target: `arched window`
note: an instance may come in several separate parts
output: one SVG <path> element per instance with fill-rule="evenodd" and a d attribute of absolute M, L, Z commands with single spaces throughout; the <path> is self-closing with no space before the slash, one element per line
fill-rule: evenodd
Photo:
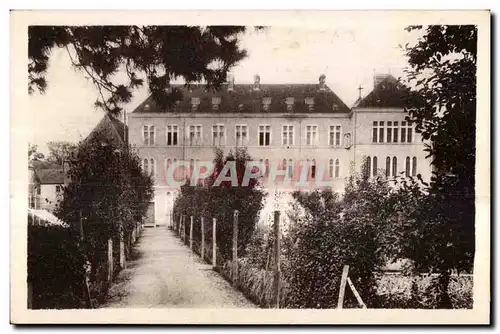
<path fill-rule="evenodd" d="M 329 172 L 329 178 L 333 178 L 334 176 L 334 161 L 335 160 L 331 159 L 329 161 L 329 170 L 328 168 Z"/>
<path fill-rule="evenodd" d="M 371 173 L 371 158 L 369 155 L 366 159 L 365 166 L 365 172 L 364 170 L 365 175 L 369 177 Z"/>
<path fill-rule="evenodd" d="M 154 177 L 155 175 L 155 161 L 152 157 L 150 160 L 150 175 Z"/>
<path fill-rule="evenodd" d="M 412 176 L 416 176 L 417 172 L 417 158 L 415 157 L 413 157 L 412 162 Z"/>
<path fill-rule="evenodd" d="M 147 158 L 143 160 L 143 169 L 144 173 L 147 173 L 145 174 L 149 175 L 149 161 Z"/>
<path fill-rule="evenodd" d="M 293 169 L 294 165 L 293 164 L 293 160 L 291 159 L 289 159 L 288 166 L 288 177 L 291 178 L 293 177 Z"/>
<path fill-rule="evenodd" d="M 269 173 L 269 160 L 267 159 L 265 159 L 265 169 L 264 174 L 267 176 Z"/>
<path fill-rule="evenodd" d="M 377 165 L 378 161 L 376 160 L 378 160 L 376 156 L 374 157 L 373 158 L 373 166 L 372 175 L 375 176 L 377 175 Z"/>
<path fill-rule="evenodd" d="M 393 157 L 392 162 L 392 175 L 394 178 L 397 174 L 397 157 Z"/>
<path fill-rule="evenodd" d="M 340 170 L 339 159 L 336 159 L 335 164 L 335 178 L 338 178 L 340 174 Z"/>
<path fill-rule="evenodd" d="M 391 159 L 390 157 L 386 157 L 386 177 L 390 177 L 391 173 Z"/>
<path fill-rule="evenodd" d="M 405 176 L 408 177 L 410 176 L 410 157 L 407 156 L 406 158 L 405 165 Z"/>
<path fill-rule="evenodd" d="M 316 176 L 316 163 L 315 159 L 312 160 L 311 171 L 311 177 L 313 180 Z"/>

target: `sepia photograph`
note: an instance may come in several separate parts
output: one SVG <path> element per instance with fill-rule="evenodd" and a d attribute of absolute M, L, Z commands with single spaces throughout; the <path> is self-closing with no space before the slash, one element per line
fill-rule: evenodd
<path fill-rule="evenodd" d="M 322 11 L 284 12 L 165 12 L 123 14 L 120 20 L 105 12 L 12 11 L 11 18 L 12 87 L 11 124 L 11 323 L 263 323 L 386 323 L 489 323 L 490 301 L 490 78 L 490 11 L 421 12 Z"/>

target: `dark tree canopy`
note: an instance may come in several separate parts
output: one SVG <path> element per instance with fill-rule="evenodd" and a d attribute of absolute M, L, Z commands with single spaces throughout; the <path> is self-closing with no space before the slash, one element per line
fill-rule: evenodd
<path fill-rule="evenodd" d="M 441 26 L 418 27 L 412 26 L 406 30 L 422 29 L 424 34 L 416 45 L 406 49 L 410 66 L 407 71 L 408 79 L 415 84 L 414 97 L 408 104 L 409 119 L 415 122 L 417 131 L 430 143 L 426 149 L 431 157 L 434 172 L 430 183 L 428 200 L 430 204 L 427 213 L 434 223 L 427 227 L 433 229 L 431 233 L 436 238 L 428 239 L 421 249 L 433 253 L 425 255 L 433 261 L 434 266 L 441 270 L 446 270 L 451 268 L 470 269 L 473 263 L 475 238 L 474 230 L 475 198 L 474 189 L 475 185 L 476 91 L 477 31 L 476 26 Z"/>
<path fill-rule="evenodd" d="M 239 47 L 239 36 L 247 29 L 242 26 L 208 26 L 204 27 L 194 26 L 30 26 L 28 48 L 29 62 L 28 66 L 29 84 L 29 92 L 33 93 L 35 89 L 43 93 L 47 88 L 46 73 L 52 48 L 66 48 L 74 67 L 84 72 L 85 76 L 92 80 L 100 93 L 94 105 L 116 116 L 121 110 L 121 105 L 130 101 L 134 90 L 143 86 L 146 79 L 150 91 L 158 105 L 164 108 L 170 106 L 183 95 L 178 91 L 168 89 L 171 81 L 181 77 L 188 83 L 204 81 L 208 88 L 219 88 L 226 80 L 228 71 L 246 56 L 246 51 Z M 116 74 L 121 71 L 126 73 L 126 80 L 120 79 Z"/>

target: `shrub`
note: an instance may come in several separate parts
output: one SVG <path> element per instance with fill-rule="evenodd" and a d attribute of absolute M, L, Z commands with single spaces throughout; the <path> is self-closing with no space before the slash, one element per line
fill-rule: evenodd
<path fill-rule="evenodd" d="M 85 306 L 84 276 L 86 259 L 78 241 L 78 236 L 70 229 L 59 226 L 35 226 L 28 224 L 28 258 L 27 268 L 28 280 L 32 285 L 33 300 L 32 309 L 56 309 L 80 308 Z"/>
<path fill-rule="evenodd" d="M 138 155 L 128 147 L 118 147 L 108 141 L 108 137 L 103 134 L 97 134 L 88 140 L 80 142 L 76 153 L 68 171 L 70 182 L 64 189 L 64 195 L 55 212 L 56 216 L 70 224 L 70 228 L 76 233 L 83 232 L 84 238 L 81 248 L 91 265 L 90 279 L 91 286 L 98 287 L 93 297 L 98 298 L 105 294 L 106 284 L 101 284 L 101 280 L 107 280 L 103 263 L 107 262 L 107 252 L 108 238 L 113 240 L 114 268 L 119 269 L 119 250 L 120 240 L 124 241 L 126 246 L 130 245 L 131 232 L 146 213 L 147 207 L 153 196 L 153 182 L 150 176 L 143 174 Z"/>
<path fill-rule="evenodd" d="M 174 215 L 177 220 L 180 214 L 186 215 L 186 233 L 189 237 L 189 226 L 191 214 L 196 220 L 194 236 L 199 241 L 201 232 L 198 227 L 200 217 L 204 216 L 205 222 L 211 224 L 213 218 L 217 218 L 217 244 L 221 257 L 225 260 L 231 259 L 233 226 L 233 215 L 235 210 L 239 210 L 238 231 L 238 256 L 244 256 L 247 245 L 254 231 L 263 203 L 264 193 L 260 187 L 257 180 L 252 179 L 247 186 L 242 186 L 243 177 L 247 162 L 252 159 L 244 148 L 238 148 L 233 154 L 232 150 L 224 159 L 223 151 L 217 149 L 215 153 L 215 167 L 213 173 L 202 183 L 192 187 L 189 181 L 181 187 L 181 191 L 174 204 Z M 231 186 L 230 182 L 224 181 L 219 186 L 214 186 L 216 179 L 223 170 L 223 166 L 228 162 L 234 162 L 236 167 L 238 182 L 238 186 Z M 211 241 L 211 235 L 206 234 L 207 238 Z"/>
<path fill-rule="evenodd" d="M 306 193 L 296 192 L 293 196 L 305 214 L 291 212 L 290 217 L 293 222 L 290 228 L 288 247 L 284 252 L 287 258 L 288 267 L 284 274 L 284 278 L 289 284 L 290 306 L 300 308 L 336 308 L 341 276 L 344 265 L 349 265 L 349 277 L 360 294 L 367 307 L 376 307 L 375 282 L 374 272 L 384 264 L 382 248 L 379 238 L 387 216 L 391 211 L 383 206 L 390 191 L 387 182 L 381 177 L 370 179 L 364 174 L 352 176 L 347 185 L 343 199 L 329 190 Z M 357 306 L 357 302 L 347 287 L 345 306 Z"/>

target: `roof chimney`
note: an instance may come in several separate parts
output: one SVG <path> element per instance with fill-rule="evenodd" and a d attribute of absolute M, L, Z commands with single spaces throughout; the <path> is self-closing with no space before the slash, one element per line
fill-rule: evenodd
<path fill-rule="evenodd" d="M 228 91 L 233 91 L 234 89 L 234 82 L 235 80 L 234 75 L 230 74 L 229 73 L 227 77 L 228 79 Z"/>
<path fill-rule="evenodd" d="M 326 88 L 325 79 L 326 81 L 326 76 L 323 74 L 321 74 L 319 78 L 319 86 L 320 90 L 325 90 Z"/>
<path fill-rule="evenodd" d="M 254 84 L 253 89 L 256 90 L 260 90 L 260 77 L 257 73 L 255 76 L 254 74 Z"/>

